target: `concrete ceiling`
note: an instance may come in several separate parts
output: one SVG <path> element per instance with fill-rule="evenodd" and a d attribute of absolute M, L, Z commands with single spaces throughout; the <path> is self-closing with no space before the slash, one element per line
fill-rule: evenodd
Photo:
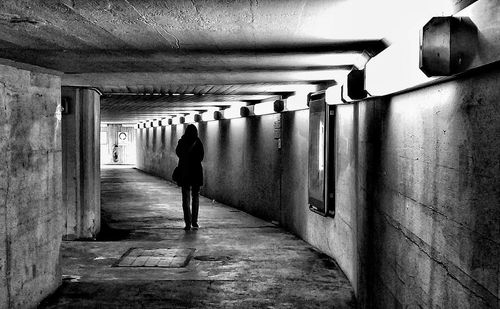
<path fill-rule="evenodd" d="M 48 0 L 44 1 L 2 0 L 0 4 L 0 57 L 64 72 L 62 83 L 67 86 L 95 87 L 105 94 L 102 101 L 103 121 L 135 122 L 156 113 L 165 113 L 175 108 L 171 103 L 188 107 L 198 102 L 208 103 L 202 95 L 211 95 L 211 102 L 248 101 L 242 96 L 259 95 L 263 98 L 308 89 L 322 88 L 345 78 L 345 74 L 353 67 L 363 67 L 367 60 L 385 48 L 383 29 L 366 19 L 361 27 L 358 15 L 366 0 L 288 0 L 236 0 L 232 1 L 188 0 L 110 0 L 106 1 L 72 0 Z M 154 100 L 141 100 L 140 95 L 162 95 L 169 104 L 160 105 Z M 197 94 L 174 102 L 167 96 L 173 94 Z M 112 95 L 121 95 L 120 99 L 113 99 Z M 377 15 L 375 11 L 366 16 Z"/>

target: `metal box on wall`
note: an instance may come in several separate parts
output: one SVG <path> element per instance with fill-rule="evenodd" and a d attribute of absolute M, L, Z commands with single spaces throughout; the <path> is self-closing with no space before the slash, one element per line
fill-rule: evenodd
<path fill-rule="evenodd" d="M 367 93 L 365 89 L 365 70 L 354 69 L 348 73 L 347 78 L 347 94 L 351 99 L 356 100 L 362 99 L 366 97 Z"/>
<path fill-rule="evenodd" d="M 448 16 L 446 17 L 433 17 L 423 28 L 420 35 L 420 46 L 419 65 L 422 72 L 429 76 L 449 76 L 460 72 L 468 68 L 476 53 L 477 45 L 477 29 L 469 18 L 459 17 Z"/>

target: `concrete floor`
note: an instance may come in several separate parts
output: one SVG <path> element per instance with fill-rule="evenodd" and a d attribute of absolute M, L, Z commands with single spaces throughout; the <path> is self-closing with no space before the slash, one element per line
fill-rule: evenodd
<path fill-rule="evenodd" d="M 183 231 L 183 226 L 180 189 L 171 183 L 129 167 L 107 166 L 102 169 L 102 205 L 103 221 L 102 234 L 97 241 L 80 241 L 64 242 L 62 246 L 62 263 L 63 285 L 54 295 L 43 302 L 40 308 L 257 308 L 354 308 L 355 304 L 352 287 L 335 262 L 293 235 L 270 223 L 206 198 L 200 197 L 200 229 L 196 231 Z M 133 267 L 112 267 L 125 252 L 131 248 L 157 249 L 162 248 L 195 248 L 194 256 L 185 268 Z"/>

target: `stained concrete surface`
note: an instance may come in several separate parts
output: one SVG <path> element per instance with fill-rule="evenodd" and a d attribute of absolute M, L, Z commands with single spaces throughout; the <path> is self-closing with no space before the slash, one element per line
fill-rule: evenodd
<path fill-rule="evenodd" d="M 28 308 L 54 291 L 60 283 L 59 266 L 59 249 L 62 232 L 61 213 L 62 209 L 61 186 L 61 137 L 60 80 L 58 76 L 30 71 L 11 66 L 0 65 L 0 308 Z"/>
<path fill-rule="evenodd" d="M 82 242 L 62 242 L 63 285 L 57 293 L 43 303 L 40 308 L 76 308 L 80 307 L 133 308 L 355 308 L 353 289 L 335 262 L 293 235 L 272 224 L 204 197 L 200 197 L 200 231 L 183 231 L 183 226 L 180 189 L 173 184 L 129 167 L 106 166 L 102 171 L 102 192 L 103 232 L 99 240 Z M 131 247 L 150 248 L 196 248 L 194 256 L 185 268 L 128 268 L 111 266 Z"/>
<path fill-rule="evenodd" d="M 359 22 L 342 17 L 360 12 L 356 6 L 334 9 L 336 4 L 328 0 L 306 2 L 298 0 L 282 1 L 254 1 L 240 0 L 234 1 L 154 0 L 132 1 L 64 1 L 52 2 L 34 1 L 27 3 L 11 0 L 4 0 L 0 4 L 0 56 L 26 63 L 32 63 L 70 73 L 85 72 L 144 72 L 159 71 L 163 72 L 211 70 L 224 71 L 230 68 L 245 71 L 261 67 L 265 69 L 279 65 L 289 68 L 300 66 L 310 68 L 326 65 L 312 57 L 319 49 L 328 52 L 378 52 L 386 46 L 380 40 L 385 36 L 381 29 L 368 26 L 359 27 Z M 317 34 L 316 25 L 326 25 L 321 28 L 328 33 L 327 37 Z M 330 24 L 333 19 L 343 24 L 342 31 Z M 374 22 L 379 19 L 374 13 L 364 17 Z M 377 6 L 376 13 L 383 14 L 387 10 Z M 221 51 L 235 53 L 230 57 L 221 55 Z M 336 61 L 329 61 L 330 57 L 325 57 L 326 64 L 335 65 Z M 255 56 L 257 51 L 259 60 Z"/>

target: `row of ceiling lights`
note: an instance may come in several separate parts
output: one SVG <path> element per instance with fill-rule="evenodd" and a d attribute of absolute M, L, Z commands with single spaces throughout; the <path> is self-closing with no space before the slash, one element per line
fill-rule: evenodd
<path fill-rule="evenodd" d="M 138 129 L 171 125 L 196 122 L 229 119 L 244 117 L 264 115 L 266 114 L 279 113 L 285 111 L 292 111 L 296 110 L 307 109 L 307 93 L 302 93 L 288 98 L 285 100 L 277 100 L 273 102 L 265 102 L 252 105 L 244 106 L 244 103 L 234 104 L 230 107 L 222 110 L 210 110 L 200 113 L 195 112 L 175 115 L 167 118 L 148 120 L 137 124 Z"/>

